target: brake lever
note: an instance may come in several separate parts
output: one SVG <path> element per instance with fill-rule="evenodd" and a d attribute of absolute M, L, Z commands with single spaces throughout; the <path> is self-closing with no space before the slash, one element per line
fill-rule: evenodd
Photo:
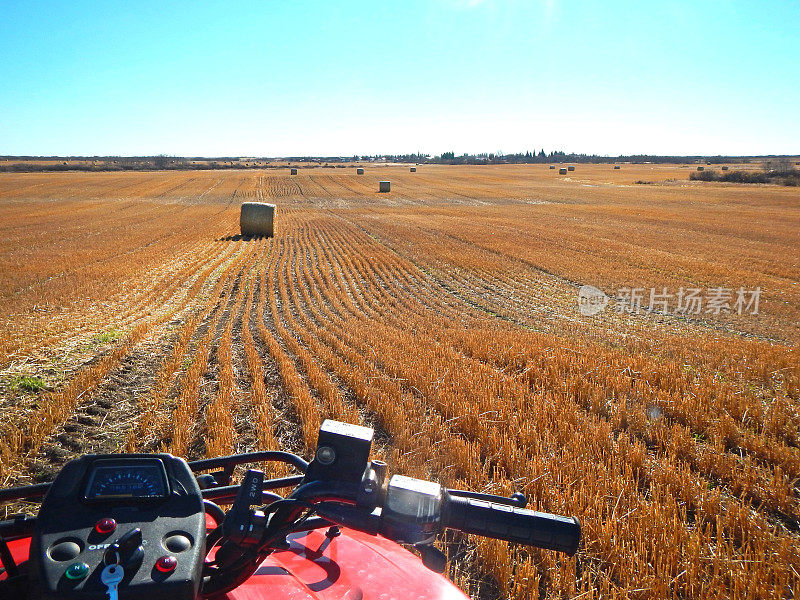
<path fill-rule="evenodd" d="M 523 494 L 519 492 L 515 492 L 509 497 L 507 497 L 464 490 L 448 489 L 447 491 L 449 495 L 487 501 L 499 504 L 521 508 L 526 508 L 528 503 L 527 497 Z"/>

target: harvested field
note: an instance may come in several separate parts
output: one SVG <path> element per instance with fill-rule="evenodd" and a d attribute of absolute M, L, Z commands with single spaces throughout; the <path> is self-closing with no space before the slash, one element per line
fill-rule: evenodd
<path fill-rule="evenodd" d="M 580 517 L 585 539 L 575 558 L 478 539 L 469 540 L 469 567 L 456 567 L 458 582 L 477 595 L 480 581 L 501 597 L 788 598 L 800 596 L 800 195 L 796 188 L 687 181 L 696 165 L 582 165 L 565 178 L 545 165 L 465 167 L 427 165 L 416 174 L 404 166 L 370 167 L 365 174 L 304 166 L 296 177 L 280 170 L 94 173 L 0 173 L 0 484 L 45 480 L 69 457 L 88 451 L 168 451 L 190 458 L 280 447 L 308 455 L 324 417 L 375 426 L 390 470 L 491 493 L 525 492 L 536 509 Z M 681 289 L 731 289 L 728 310 L 677 313 L 673 310 L 618 310 L 622 288 L 677 292 Z M 239 234 L 239 207 L 244 200 L 277 204 L 274 239 L 243 239 Z M 591 284 L 612 299 L 606 310 L 587 317 L 578 310 L 578 289 Z M 733 310 L 737 289 L 762 291 L 757 312 Z M 379 180 L 392 180 L 391 193 L 377 193 Z"/>

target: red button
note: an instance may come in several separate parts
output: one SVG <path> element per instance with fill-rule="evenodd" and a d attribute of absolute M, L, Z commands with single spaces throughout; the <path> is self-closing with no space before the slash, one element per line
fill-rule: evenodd
<path fill-rule="evenodd" d="M 112 518 L 104 518 L 97 522 L 95 526 L 95 530 L 100 534 L 105 535 L 109 534 L 115 531 L 117 525 L 116 521 Z"/>
<path fill-rule="evenodd" d="M 177 559 L 172 556 L 162 556 L 157 560 L 155 565 L 157 570 L 163 573 L 167 573 L 171 572 L 176 568 L 177 564 Z"/>

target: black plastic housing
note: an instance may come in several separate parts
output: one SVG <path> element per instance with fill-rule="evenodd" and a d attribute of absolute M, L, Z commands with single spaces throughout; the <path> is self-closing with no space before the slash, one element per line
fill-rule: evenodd
<path fill-rule="evenodd" d="M 369 428 L 326 419 L 320 427 L 316 453 L 307 470 L 304 481 L 336 481 L 352 483 L 360 483 L 368 464 L 374 432 Z M 333 452 L 332 459 L 328 460 L 330 454 L 327 449 Z"/>
<path fill-rule="evenodd" d="M 107 598 L 107 588 L 100 580 L 100 573 L 105 566 L 104 555 L 109 547 L 134 528 L 141 528 L 142 555 L 125 565 L 125 577 L 118 586 L 119 600 L 145 599 L 150 600 L 194 600 L 198 591 L 205 552 L 205 517 L 202 496 L 193 474 L 185 461 L 167 454 L 150 455 L 132 454 L 128 455 L 88 455 L 70 462 L 62 469 L 43 500 L 31 541 L 31 598 L 46 600 L 98 600 Z M 163 465 L 168 487 L 166 498 L 130 498 L 84 499 L 84 493 L 94 462 L 110 459 L 127 461 L 134 466 L 137 460 L 148 461 L 159 460 Z M 65 575 L 66 569 L 75 562 L 87 563 L 90 572 L 84 579 L 70 580 Z M 155 568 L 156 559 L 170 554 L 177 559 L 177 567 L 170 573 L 162 573 Z M 105 517 L 116 520 L 116 530 L 103 536 L 95 528 L 96 523 Z M 184 539 L 177 545 L 175 535 L 190 541 L 187 548 Z"/>

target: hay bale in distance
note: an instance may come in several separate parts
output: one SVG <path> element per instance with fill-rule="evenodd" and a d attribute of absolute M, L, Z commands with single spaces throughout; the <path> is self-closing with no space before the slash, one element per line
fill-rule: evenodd
<path fill-rule="evenodd" d="M 729 170 L 729 167 L 727 166 L 723 166 L 722 165 L 721 170 L 725 171 Z"/>
<path fill-rule="evenodd" d="M 614 168 L 615 170 L 619 170 L 621 167 L 619 165 L 615 165 Z"/>
<path fill-rule="evenodd" d="M 562 167 L 562 168 L 559 169 L 559 174 L 562 175 L 566 175 L 567 173 L 567 169 Z"/>
<path fill-rule="evenodd" d="M 391 187 L 390 181 L 380 181 L 379 184 L 379 192 L 390 192 L 390 185 Z"/>
<path fill-rule="evenodd" d="M 698 166 L 697 169 L 697 171 L 704 171 L 704 167 L 702 166 Z"/>
<path fill-rule="evenodd" d="M 257 202 L 245 202 L 241 205 L 240 220 L 241 235 L 246 236 L 256 236 L 273 237 L 274 233 L 274 216 L 276 205 Z"/>
<path fill-rule="evenodd" d="M 550 164 L 549 169 L 554 170 L 556 168 L 555 165 L 551 165 Z"/>
<path fill-rule="evenodd" d="M 416 167 L 410 167 L 410 172 L 416 172 Z"/>
<path fill-rule="evenodd" d="M 364 168 L 357 168 L 356 170 L 356 174 L 359 175 L 363 175 L 364 173 Z"/>
<path fill-rule="evenodd" d="M 575 171 L 575 166 L 571 165 L 567 167 L 568 171 Z"/>
<path fill-rule="evenodd" d="M 292 175 L 297 175 L 297 171 L 298 172 L 297 168 L 291 168 L 290 173 Z"/>

